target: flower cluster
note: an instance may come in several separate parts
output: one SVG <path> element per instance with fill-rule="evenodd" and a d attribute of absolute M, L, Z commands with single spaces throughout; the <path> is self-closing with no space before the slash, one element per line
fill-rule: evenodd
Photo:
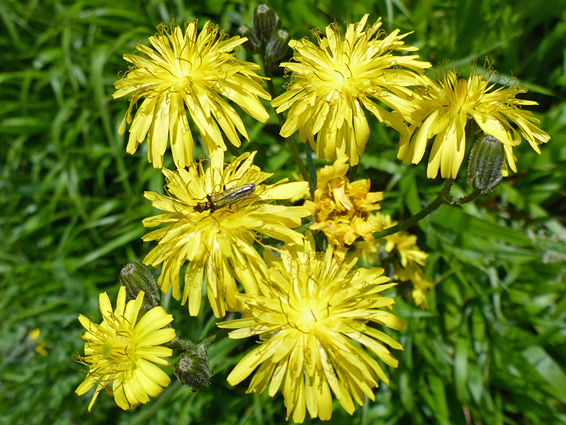
<path fill-rule="evenodd" d="M 393 314 L 394 298 L 382 295 L 400 282 L 411 282 L 411 296 L 417 306 L 428 307 L 427 293 L 432 286 L 425 277 L 424 268 L 428 255 L 418 247 L 416 237 L 404 231 L 414 216 L 396 228 L 390 216 L 378 212 L 384 193 L 370 191 L 370 179 L 352 180 L 371 133 L 365 110 L 400 133 L 398 157 L 408 164 L 421 162 L 430 139 L 434 139 L 428 165 L 427 177 L 456 178 L 464 158 L 472 122 L 490 141 L 489 147 L 478 148 L 471 179 L 476 192 L 486 193 L 501 181 L 504 152 L 508 168 L 516 172 L 513 150 L 524 136 L 536 152 L 550 137 L 536 126 L 537 120 L 521 107 L 537 103 L 515 97 L 526 90 L 510 83 L 498 88 L 491 70 L 463 78 L 450 69 L 436 82 L 423 74 L 432 64 L 421 61 L 398 28 L 388 35 L 381 28 L 381 18 L 367 27 L 368 15 L 348 26 L 343 39 L 337 23 L 326 27 L 325 36 L 315 32 L 317 45 L 306 39 L 289 41 L 293 59 L 280 64 L 292 78 L 287 91 L 270 102 L 277 113 L 288 112 L 279 134 L 287 139 L 298 130 L 300 142 L 308 142 L 320 160 L 336 161 L 320 169 L 310 199 L 297 206 L 296 201 L 308 197 L 309 185 L 307 181 L 266 183 L 272 175 L 253 163 L 257 153 L 235 153 L 241 138 L 250 139 L 233 103 L 259 122 L 267 122 L 269 115 L 260 101 L 275 98 L 260 86 L 268 78 L 257 75 L 258 65 L 235 58 L 240 44 L 264 59 L 266 77 L 284 54 L 288 38 L 276 13 L 264 4 L 254 14 L 254 28 L 242 28 L 247 37 L 227 37 L 208 21 L 199 33 L 196 20 L 181 28 L 173 24 L 160 26 L 158 34 L 149 39 L 152 47 L 137 45 L 140 55 L 123 56 L 133 66 L 116 84 L 115 98 L 129 96 L 130 103 L 119 130 L 121 135 L 130 123 L 127 152 L 132 153 L 147 139 L 148 162 L 161 169 L 165 179 L 164 193 L 144 192 L 159 213 L 142 221 L 144 226 L 153 229 L 142 240 L 156 243 L 142 262 L 161 271 L 158 280 L 139 263 L 125 267 L 120 278 L 128 291 L 121 287 L 114 311 L 106 293 L 100 294 L 101 325 L 79 315 L 85 329 L 85 354 L 77 360 L 89 367 L 85 381 L 75 391 L 81 396 L 96 386 L 89 410 L 103 388 L 111 388 L 117 405 L 126 410 L 159 395 L 171 380 L 157 365 L 166 365 L 173 348 L 180 351 L 174 374 L 194 390 L 207 385 L 213 373 L 207 358 L 208 337 L 196 343 L 179 338 L 169 324 L 173 319 L 161 306 L 160 289 L 187 306 L 191 317 L 207 311 L 220 319 L 228 312 L 242 313 L 240 318 L 218 323 L 234 339 L 257 337 L 259 344 L 246 354 L 230 373 L 227 381 L 234 386 L 251 377 L 248 392 L 283 394 L 288 417 L 299 424 L 305 417 L 331 419 L 334 399 L 350 414 L 368 398 L 375 401 L 374 389 L 389 379 L 381 364 L 397 368 L 398 362 L 388 349 L 403 350 L 401 344 L 381 329 L 402 330 L 405 322 Z M 197 128 L 209 160 L 193 161 L 194 139 L 191 125 Z M 290 150 L 306 180 L 315 178 L 310 156 L 307 170 L 294 143 Z M 168 142 L 176 169 L 162 168 Z M 493 163 L 491 175 L 485 176 L 484 156 Z M 357 266 L 361 255 L 368 268 Z M 132 110 L 141 101 L 133 120 Z M 232 158 L 225 158 L 229 146 Z"/>

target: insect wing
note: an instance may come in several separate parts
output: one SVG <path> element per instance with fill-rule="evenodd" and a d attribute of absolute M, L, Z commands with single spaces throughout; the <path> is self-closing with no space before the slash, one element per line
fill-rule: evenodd
<path fill-rule="evenodd" d="M 221 193 L 209 196 L 209 201 L 211 205 L 211 209 L 215 210 L 235 203 L 252 195 L 255 190 L 255 183 L 250 183 L 248 184 L 240 185 L 233 188 L 228 189 Z"/>

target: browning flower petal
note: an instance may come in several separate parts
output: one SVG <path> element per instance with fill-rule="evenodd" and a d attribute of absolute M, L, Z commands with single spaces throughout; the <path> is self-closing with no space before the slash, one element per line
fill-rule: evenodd
<path fill-rule="evenodd" d="M 317 173 L 317 189 L 314 195 L 314 202 L 308 201 L 304 204 L 312 211 L 316 221 L 309 227 L 313 230 L 320 230 L 324 232 L 330 244 L 342 248 L 346 245 L 351 245 L 359 236 L 370 243 L 374 240 L 372 233 L 377 231 L 378 222 L 371 212 L 380 209 L 379 201 L 383 200 L 383 194 L 379 192 L 370 192 L 370 183 L 369 179 L 350 182 L 346 175 L 348 170 L 347 156 L 343 155 L 335 161 L 333 165 L 324 167 Z"/>

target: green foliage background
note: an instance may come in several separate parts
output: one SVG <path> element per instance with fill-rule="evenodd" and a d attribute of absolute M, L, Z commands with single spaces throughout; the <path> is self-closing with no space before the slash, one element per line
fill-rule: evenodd
<path fill-rule="evenodd" d="M 82 350 L 78 312 L 98 318 L 98 295 L 101 291 L 118 292 L 118 272 L 125 262 L 141 260 L 151 247 L 139 239 L 145 232 L 140 220 L 155 213 L 142 195 L 145 190 L 162 191 L 162 174 L 147 163 L 145 145 L 133 156 L 125 154 L 125 139 L 116 133 L 128 103 L 112 100 L 112 84 L 127 67 L 121 55 L 132 52 L 136 42 L 145 42 L 161 21 L 212 20 L 232 35 L 241 24 L 250 24 L 256 1 L 109 0 L 96 1 L 0 0 L 0 424 L 268 424 L 285 422 L 283 399 L 245 394 L 245 384 L 232 389 L 225 380 L 228 371 L 250 346 L 227 340 L 213 346 L 210 352 L 215 373 L 211 386 L 195 393 L 175 382 L 161 397 L 132 411 L 123 412 L 103 393 L 89 415 L 87 397 L 78 398 L 73 391 L 85 375 L 70 356 Z M 512 75 L 530 89 L 528 97 L 541 103 L 534 110 L 552 139 L 539 156 L 525 142 L 517 150 L 519 173 L 508 178 L 496 191 L 463 208 L 444 206 L 414 229 L 422 248 L 430 253 L 426 276 L 435 283 L 429 311 L 419 310 L 400 296 L 395 312 L 407 322 L 407 330 L 398 335 L 406 350 L 397 354 L 401 364 L 397 370 L 387 370 L 392 382 L 376 390 L 376 402 L 369 402 L 351 417 L 336 407 L 331 424 L 566 424 L 566 243 L 566 2 L 534 0 L 367 0 L 351 2 L 340 0 L 275 0 L 267 3 L 274 7 L 293 39 L 308 36 L 309 28 L 324 28 L 329 22 L 354 22 L 370 12 L 370 22 L 382 15 L 385 30 L 415 31 L 406 41 L 421 48 L 421 57 L 438 66 L 451 62 L 464 70 L 488 56 L 504 81 Z M 372 189 L 385 191 L 384 209 L 398 219 L 418 211 L 439 192 L 441 180 L 426 180 L 424 165 L 407 168 L 396 160 L 396 135 L 375 124 L 358 176 L 372 179 Z M 279 177 L 294 172 L 286 149 L 278 139 L 275 117 L 266 125 L 245 121 L 252 140 L 244 149 L 261 151 L 256 162 Z M 215 325 L 209 312 L 190 320 L 184 308 L 165 294 L 164 306 L 176 316 L 176 327 L 188 338 L 201 338 Z M 27 331 L 39 327 L 48 356 L 37 354 Z M 467 190 L 463 178 L 453 189 L 453 193 Z"/>

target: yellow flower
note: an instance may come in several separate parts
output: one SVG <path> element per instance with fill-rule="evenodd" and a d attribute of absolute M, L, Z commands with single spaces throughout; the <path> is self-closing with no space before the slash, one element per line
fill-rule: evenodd
<path fill-rule="evenodd" d="M 411 289 L 411 297 L 415 304 L 415 305 L 424 309 L 428 309 L 429 305 L 426 296 L 433 284 L 424 278 L 424 272 L 421 265 L 414 263 L 409 263 L 407 267 L 405 268 L 396 269 L 396 274 L 395 278 L 401 282 L 410 282 L 412 286 Z"/>
<path fill-rule="evenodd" d="M 411 118 L 415 123 L 410 126 L 409 132 L 401 135 L 398 156 L 406 164 L 418 164 L 423 157 L 429 139 L 434 139 L 427 170 L 427 177 L 435 178 L 440 168 L 442 178 L 456 178 L 464 158 L 466 145 L 466 124 L 472 119 L 486 135 L 490 135 L 499 140 L 504 146 L 507 165 L 516 172 L 515 159 L 512 148 L 520 144 L 521 138 L 519 132 L 525 137 L 536 152 L 540 153 L 539 144 L 547 142 L 550 138 L 548 134 L 538 128 L 535 124 L 540 122 L 529 111 L 521 110 L 521 106 L 538 104 L 533 101 L 519 99 L 514 96 L 527 92 L 526 88 L 509 84 L 496 88 L 497 83 L 491 83 L 495 71 L 485 68 L 479 76 L 475 71 L 466 79 L 461 79 L 454 70 L 446 70 L 439 83 L 430 81 L 420 99 L 415 98 L 414 103 L 417 109 Z"/>
<path fill-rule="evenodd" d="M 229 334 L 230 338 L 239 339 L 258 335 L 261 343 L 242 359 L 228 376 L 228 381 L 232 386 L 240 383 L 256 370 L 248 390 L 260 393 L 267 389 L 272 398 L 281 388 L 287 409 L 287 420 L 290 416 L 296 424 L 303 422 L 307 410 L 312 418 L 318 417 L 322 420 L 330 420 L 332 412 L 332 392 L 347 412 L 351 414 L 355 411 L 354 401 L 363 406 L 366 397 L 375 400 L 372 388 L 379 386 L 379 380 L 387 383 L 388 379 L 378 362 L 363 348 L 365 347 L 387 365 L 397 368 L 398 362 L 384 345 L 401 350 L 401 345 L 385 333 L 371 326 L 375 324 L 398 330 L 404 328 L 404 322 L 388 311 L 394 303 L 393 299 L 381 296 L 381 292 L 393 286 L 380 268 L 354 269 L 358 256 L 350 256 L 343 262 L 337 260 L 331 247 L 324 253 L 316 253 L 312 235 L 308 234 L 304 243 L 284 246 L 277 258 L 267 250 L 264 255 L 270 268 L 257 277 L 258 294 L 240 294 L 244 308 L 242 318 L 217 324 L 220 328 L 236 329 Z"/>
<path fill-rule="evenodd" d="M 155 207 L 165 212 L 159 215 L 145 219 L 143 223 L 145 227 L 165 226 L 146 235 L 143 239 L 147 241 L 155 240 L 160 242 L 144 259 L 144 264 L 156 267 L 163 262 L 163 267 L 158 283 L 164 292 L 168 291 L 171 282 L 173 298 L 179 299 L 181 295 L 179 280 L 180 269 L 185 261 L 189 262 L 185 274 L 185 285 L 182 300 L 183 305 L 188 299 L 188 310 L 191 315 L 198 315 L 201 302 L 203 277 L 206 272 L 206 285 L 208 298 L 216 317 L 224 317 L 226 309 L 237 309 L 236 296 L 238 289 L 235 277 L 243 284 L 246 291 L 254 291 L 253 272 L 263 261 L 253 246 L 259 233 L 287 242 L 299 242 L 303 236 L 291 229 L 301 226 L 301 218 L 310 215 L 309 210 L 301 206 L 296 207 L 276 205 L 271 201 L 297 197 L 308 191 L 308 182 L 287 183 L 283 181 L 273 185 L 262 184 L 271 174 L 265 173 L 252 163 L 255 153 L 245 153 L 228 164 L 224 164 L 224 152 L 219 149 L 212 154 L 209 169 L 204 170 L 202 164 L 192 163 L 188 169 L 169 170 L 162 169 L 167 181 L 166 188 L 170 197 L 147 191 L 144 196 L 151 201 Z M 244 190 L 241 199 L 227 197 L 230 203 L 224 203 L 222 199 L 227 190 Z M 215 205 L 215 198 L 221 198 L 220 202 Z M 212 209 L 207 205 L 212 200 Z"/>
<path fill-rule="evenodd" d="M 365 15 L 358 24 L 349 24 L 343 42 L 337 24 L 327 25 L 325 38 L 315 33 L 319 47 L 306 39 L 292 40 L 289 44 L 294 51 L 293 62 L 282 63 L 291 74 L 293 79 L 289 90 L 271 102 L 279 114 L 290 108 L 287 120 L 280 133 L 284 137 L 288 137 L 299 129 L 299 138 L 303 143 L 308 139 L 318 157 L 333 160 L 345 153 L 349 156 L 351 165 L 359 164 L 359 157 L 363 152 L 370 133 L 364 110 L 368 110 L 380 120 L 400 131 L 408 131 L 401 117 L 388 111 L 372 100 L 377 99 L 405 117 L 414 110 L 408 99 L 412 93 L 408 86 L 421 84 L 420 72 L 431 66 L 428 62 L 417 61 L 418 55 L 393 55 L 394 52 L 409 52 L 419 50 L 406 44 L 401 40 L 409 34 L 399 35 L 400 30 L 395 30 L 388 37 L 381 28 L 381 17 L 370 27 L 364 29 L 369 15 Z"/>
<path fill-rule="evenodd" d="M 35 329 L 28 331 L 28 338 L 32 345 L 33 344 L 36 352 L 43 356 L 47 356 L 48 354 L 45 348 L 46 344 L 43 340 L 42 336 L 41 335 L 41 331 L 39 328 L 35 328 Z"/>
<path fill-rule="evenodd" d="M 234 146 L 240 146 L 239 133 L 249 139 L 243 123 L 235 110 L 223 97 L 233 101 L 252 117 L 264 123 L 270 117 L 258 98 L 271 99 L 270 95 L 259 85 L 262 80 L 254 71 L 260 69 L 258 65 L 236 59 L 234 49 L 245 42 L 247 38 L 227 37 L 208 21 L 197 36 L 197 21 L 191 21 L 186 25 L 184 33 L 179 26 L 162 24 L 158 29 L 158 35 L 148 38 L 153 48 L 142 45 L 135 46 L 142 55 L 124 55 L 124 59 L 134 65 L 125 75 L 115 83 L 114 99 L 129 95 L 130 105 L 118 132 L 123 135 L 127 124 L 132 122 L 132 109 L 139 100 L 144 99 L 133 120 L 126 152 L 134 153 L 139 145 L 148 137 L 148 160 L 157 168 L 163 167 L 163 158 L 169 137 L 176 167 L 184 167 L 193 161 L 193 137 L 186 114 L 186 110 L 202 136 L 205 148 L 210 153 L 218 147 L 226 149 L 223 139 L 223 133 Z"/>
<path fill-rule="evenodd" d="M 78 361 L 90 367 L 85 380 L 75 391 L 79 396 L 85 394 L 95 385 L 97 386 L 88 408 L 89 412 L 100 392 L 111 384 L 116 404 L 125 410 L 149 401 L 149 396 L 157 397 L 170 382 L 169 376 L 154 364 L 168 365 L 170 363 L 162 358 L 172 356 L 172 350 L 159 345 L 168 342 L 175 338 L 175 331 L 171 328 L 163 328 L 174 319 L 161 307 L 155 307 L 149 311 L 138 321 L 138 316 L 142 306 L 144 294 L 142 290 L 135 300 L 130 301 L 126 304 L 126 288 L 121 286 L 118 296 L 116 308 L 113 313 L 108 294 L 102 293 L 99 298 L 100 310 L 103 319 L 100 325 L 94 323 L 81 314 L 79 320 L 87 332 L 81 337 L 86 340 L 84 357 L 78 357 Z"/>
<path fill-rule="evenodd" d="M 322 168 L 317 174 L 317 189 L 314 195 L 314 202 L 308 201 L 304 205 L 309 208 L 315 218 L 315 222 L 311 224 L 310 229 L 323 231 L 327 237 L 329 243 L 341 248 L 352 243 L 360 236 L 369 242 L 374 241 L 372 233 L 376 231 L 376 227 L 379 223 L 370 212 L 380 209 L 378 202 L 383 199 L 383 194 L 379 192 L 370 192 L 370 179 L 350 182 L 346 175 L 349 167 L 347 163 L 348 157 L 343 154 L 333 165 Z"/>
<path fill-rule="evenodd" d="M 422 266 L 425 264 L 428 254 L 420 250 L 417 244 L 417 237 L 405 231 L 401 231 L 385 237 L 377 242 L 379 245 L 383 244 L 385 251 L 389 254 L 394 254 L 398 259 L 399 264 L 403 267 L 407 267 L 411 263 L 415 263 Z M 398 223 L 393 221 L 388 214 L 376 214 L 376 218 L 380 224 L 379 225 L 376 231 L 382 231 L 391 227 L 392 227 Z"/>
<path fill-rule="evenodd" d="M 425 296 L 432 284 L 425 279 L 423 268 L 429 255 L 420 249 L 417 244 L 417 237 L 405 231 L 400 231 L 371 243 L 366 241 L 356 243 L 356 247 L 366 259 L 365 264 L 369 263 L 381 265 L 387 269 L 391 268 L 394 279 L 400 282 L 411 282 L 412 286 L 412 292 L 411 294 L 416 305 L 424 308 L 428 308 L 428 303 Z M 397 224 L 386 214 L 376 213 L 375 218 L 377 225 L 374 231 L 382 231 Z"/>

